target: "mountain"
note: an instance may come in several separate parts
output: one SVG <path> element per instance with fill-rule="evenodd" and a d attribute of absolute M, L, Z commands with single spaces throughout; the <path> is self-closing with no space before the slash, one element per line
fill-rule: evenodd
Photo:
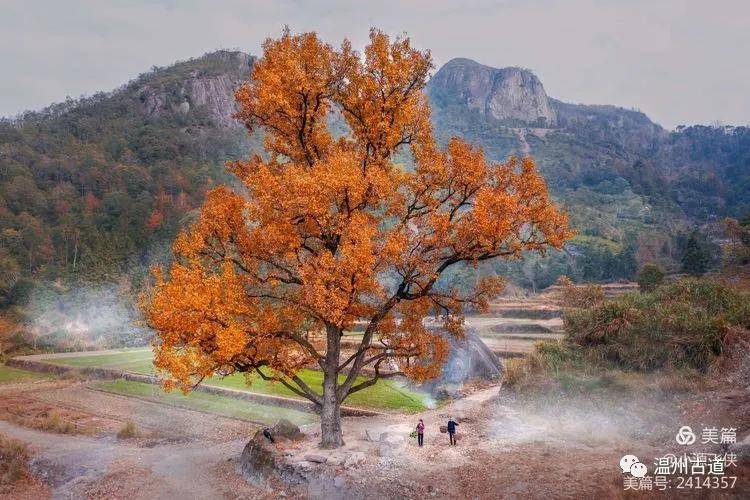
<path fill-rule="evenodd" d="M 468 59 L 453 59 L 440 68 L 430 81 L 427 88 L 438 138 L 444 142 L 455 134 L 482 146 L 490 158 L 500 161 L 511 155 L 533 155 L 545 176 L 553 195 L 567 207 L 574 225 L 581 232 L 567 249 L 577 257 L 571 273 L 585 279 L 616 279 L 631 274 L 635 263 L 654 259 L 672 268 L 681 251 L 679 240 L 689 228 L 729 216 L 738 217 L 750 212 L 750 130 L 745 127 L 681 127 L 672 132 L 666 131 L 641 112 L 608 105 L 587 105 L 566 103 L 548 96 L 539 80 L 529 71 L 517 68 L 491 68 Z M 497 111 L 496 103 L 502 103 L 504 111 Z"/>
<path fill-rule="evenodd" d="M 26 293 L 20 283 L 61 281 L 108 282 L 126 274 L 134 284 L 144 277 L 150 264 L 167 260 L 169 245 L 179 228 L 190 222 L 207 189 L 219 182 L 231 182 L 223 162 L 260 149 L 260 136 L 248 137 L 244 128 L 230 117 L 234 111 L 233 90 L 250 76 L 254 57 L 238 51 L 219 51 L 165 68 L 154 68 L 114 91 L 66 102 L 14 119 L 0 120 L 0 298 Z M 680 257 L 681 234 L 700 223 L 750 212 L 750 131 L 743 127 L 690 127 L 667 132 L 641 112 L 617 107 L 571 104 L 549 97 L 539 79 L 530 71 L 518 68 L 495 69 L 467 59 L 454 59 L 438 70 L 427 86 L 437 140 L 444 142 L 455 134 L 483 147 L 489 159 L 504 160 L 510 154 L 534 155 L 555 197 L 566 207 L 580 235 L 560 255 L 501 265 L 498 269 L 528 287 L 545 286 L 561 272 L 583 280 L 612 280 L 632 276 L 637 264 L 653 259 L 673 267 Z"/>
<path fill-rule="evenodd" d="M 221 51 L 165 68 L 155 68 L 114 91 L 54 105 L 42 111 L 24 114 L 20 119 L 0 121 L 0 299 L 22 275 L 52 281 L 62 277 L 104 282 L 126 273 L 145 274 L 149 264 L 165 257 L 171 240 L 187 215 L 201 204 L 205 192 L 212 184 L 229 181 L 222 162 L 246 155 L 251 148 L 259 146 L 231 116 L 234 111 L 233 89 L 249 77 L 254 58 L 240 52 Z"/>
<path fill-rule="evenodd" d="M 453 103 L 477 110 L 484 115 L 496 120 L 544 126 L 555 126 L 557 122 L 556 113 L 551 104 L 539 79 L 530 71 L 514 67 L 498 69 L 479 64 L 469 59 L 457 58 L 446 63 L 434 76 L 430 81 L 430 93 L 433 99 L 441 100 L 445 103 Z"/>
<path fill-rule="evenodd" d="M 234 92 L 242 82 L 249 77 L 255 58 L 242 52 L 219 51 L 199 59 L 176 65 L 168 70 L 155 72 L 152 79 L 147 75 L 129 86 L 134 94 L 141 100 L 143 113 L 149 118 L 156 118 L 178 112 L 184 115 L 190 113 L 191 109 L 204 110 L 211 123 L 218 128 L 242 129 L 242 124 L 232 118 L 235 108 Z"/>
<path fill-rule="evenodd" d="M 449 60 L 431 79 L 427 89 L 433 108 L 433 117 L 440 136 L 462 135 L 482 145 L 493 158 L 500 160 L 510 154 L 530 154 L 537 158 L 551 185 L 562 199 L 568 199 L 567 191 L 587 187 L 600 192 L 629 189 L 646 203 L 668 211 L 672 217 L 709 221 L 726 216 L 740 217 L 750 211 L 750 133 L 747 127 L 681 127 L 670 133 L 653 122 L 642 112 L 609 105 L 587 105 L 566 103 L 548 96 L 539 80 L 530 71 L 512 67 L 499 69 L 488 67 L 468 59 Z"/>

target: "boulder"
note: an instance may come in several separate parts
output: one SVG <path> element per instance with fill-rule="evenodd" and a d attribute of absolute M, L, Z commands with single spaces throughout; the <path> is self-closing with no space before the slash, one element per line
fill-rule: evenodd
<path fill-rule="evenodd" d="M 263 429 L 257 431 L 253 437 L 244 448 L 240 458 L 240 468 L 253 482 L 263 484 L 278 470 L 279 464 L 281 457 L 269 439 L 263 433 Z"/>
<path fill-rule="evenodd" d="M 286 458 L 277 450 L 275 446 L 264 434 L 263 429 L 259 429 L 246 445 L 241 455 L 239 465 L 241 470 L 249 480 L 258 485 L 266 485 L 269 478 L 275 477 L 290 485 L 303 484 L 307 479 L 298 468 L 287 462 Z"/>
<path fill-rule="evenodd" d="M 360 465 L 366 461 L 366 457 L 364 453 L 360 452 L 354 452 L 348 456 L 344 462 L 344 466 L 347 468 L 356 467 Z"/>
<path fill-rule="evenodd" d="M 306 454 L 304 457 L 305 460 L 310 462 L 317 463 L 324 463 L 327 461 L 327 457 L 321 455 L 311 454 Z"/>
<path fill-rule="evenodd" d="M 274 425 L 271 430 L 273 437 L 282 437 L 291 440 L 298 440 L 304 438 L 304 434 L 300 430 L 300 428 L 288 420 L 284 419 L 279 419 Z"/>
<path fill-rule="evenodd" d="M 381 434 L 379 441 L 378 455 L 381 457 L 390 457 L 402 453 L 406 445 L 406 440 L 404 436 L 390 432 L 386 432 Z"/>
<path fill-rule="evenodd" d="M 469 379 L 478 378 L 489 380 L 497 380 L 502 374 L 502 367 L 497 357 L 474 331 L 467 328 L 463 339 L 458 339 L 446 333 L 441 334 L 449 341 L 451 346 L 449 356 L 439 377 L 424 384 L 422 388 L 435 396 L 451 396 Z"/>
<path fill-rule="evenodd" d="M 376 431 L 372 431 L 368 429 L 365 430 L 366 441 L 373 442 L 378 442 L 380 438 L 380 434 Z"/>

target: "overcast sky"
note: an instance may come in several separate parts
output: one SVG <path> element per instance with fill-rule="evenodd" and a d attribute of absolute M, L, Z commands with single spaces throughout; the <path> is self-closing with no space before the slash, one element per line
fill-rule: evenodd
<path fill-rule="evenodd" d="M 205 1 L 183 0 L 90 0 L 0 0 L 0 115 L 7 116 L 99 90 L 111 90 L 154 65 L 162 66 L 220 48 L 237 48 L 257 55 L 264 38 L 278 35 L 285 23 L 294 31 L 317 30 L 326 40 L 338 44 L 344 36 L 361 48 L 372 25 L 393 34 L 407 33 L 416 46 L 431 49 L 437 67 L 454 57 L 467 57 L 492 66 L 523 66 L 537 73 L 550 96 L 573 103 L 612 104 L 641 109 L 657 122 L 671 128 L 678 124 L 705 123 L 750 124 L 750 0 L 501 0 L 471 1 L 419 0 L 383 1 L 221 0 Z"/>

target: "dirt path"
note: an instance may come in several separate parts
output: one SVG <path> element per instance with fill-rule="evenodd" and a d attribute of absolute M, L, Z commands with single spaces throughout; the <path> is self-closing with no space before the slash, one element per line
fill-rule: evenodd
<path fill-rule="evenodd" d="M 634 454 L 650 464 L 655 457 L 674 451 L 673 429 L 687 418 L 673 401 L 624 398 L 604 404 L 596 400 L 549 401 L 536 405 L 520 404 L 495 386 L 477 391 L 446 406 L 417 415 L 395 415 L 344 419 L 345 447 L 334 451 L 318 450 L 317 425 L 305 426 L 308 439 L 285 450 L 290 459 L 318 467 L 320 481 L 312 480 L 306 488 L 285 489 L 286 496 L 333 499 L 356 498 L 390 499 L 455 498 L 626 498 L 618 461 L 624 454 Z M 118 440 L 112 436 L 94 437 L 51 434 L 0 421 L 0 432 L 29 443 L 32 456 L 32 470 L 46 478 L 56 498 L 277 498 L 281 491 L 259 489 L 249 484 L 238 474 L 237 460 L 248 438 L 203 439 L 196 435 L 191 440 L 172 443 Z M 459 421 L 459 444 L 452 447 L 438 429 L 451 416 Z M 382 444 L 367 438 L 383 433 L 407 439 L 404 445 L 383 453 Z M 427 425 L 425 447 L 419 448 L 414 440 L 405 438 L 421 416 Z M 364 463 L 349 468 L 342 464 L 346 458 L 357 452 L 365 454 Z M 187 410 L 175 409 L 186 420 L 204 421 L 205 414 L 193 415 Z M 325 465 L 311 464 L 307 459 L 311 453 L 330 459 Z M 747 488 L 747 468 L 736 475 L 745 475 L 741 488 Z M 731 492 L 740 498 L 742 489 Z"/>
<path fill-rule="evenodd" d="M 315 446 L 317 439 L 309 439 L 291 452 L 291 460 L 304 461 L 309 454 L 320 455 L 328 459 L 320 474 L 329 473 L 339 477 L 337 488 L 316 486 L 306 493 L 315 498 L 371 498 L 375 499 L 406 498 L 628 498 L 618 460 L 626 454 L 634 454 L 651 467 L 656 457 L 679 452 L 674 441 L 674 433 L 680 424 L 690 422 L 675 402 L 641 395 L 604 401 L 585 396 L 567 401 L 553 400 L 524 405 L 493 387 L 477 392 L 444 407 L 410 416 L 346 420 L 344 434 L 345 448 L 333 451 L 318 450 Z M 406 436 L 413 430 L 418 418 L 423 418 L 426 425 L 425 445 L 421 449 L 412 438 L 402 447 L 391 448 L 367 439 L 385 433 L 393 437 Z M 450 415 L 459 421 L 459 441 L 457 446 L 449 446 L 447 435 L 439 432 L 438 427 L 445 424 Z M 734 470 L 740 480 L 736 491 L 722 492 L 724 496 L 740 497 L 748 491 L 749 467 Z M 360 467 L 343 470 L 335 464 L 357 452 L 364 453 L 367 458 Z"/>
<path fill-rule="evenodd" d="M 211 499 L 223 496 L 224 488 L 220 483 L 223 476 L 219 473 L 229 457 L 240 455 L 245 439 L 210 445 L 203 442 L 196 442 L 188 444 L 166 445 L 150 448 L 118 442 L 112 438 L 95 438 L 83 436 L 57 435 L 26 428 L 0 421 L 0 432 L 28 443 L 32 457 L 31 469 L 46 480 L 52 486 L 54 498 L 88 498 L 108 495 L 114 483 L 117 494 L 113 498 L 145 499 L 160 498 L 180 498 Z M 243 492 L 251 496 L 263 495 L 262 491 L 246 485 Z"/>
<path fill-rule="evenodd" d="M 228 459 L 239 456 L 246 441 L 258 428 L 257 424 L 241 420 L 93 390 L 84 383 L 74 381 L 55 380 L 38 382 L 0 385 L 0 434 L 20 440 L 30 445 L 31 471 L 49 485 L 54 498 L 231 498 L 264 496 L 264 492 L 253 487 L 241 479 Z M 29 427 L 53 412 L 62 419 L 76 424 L 74 434 L 61 434 L 39 430 Z M 127 420 L 134 422 L 139 437 L 121 440 L 115 435 Z M 31 484 L 28 492 L 15 491 L 13 495 L 33 493 L 35 486 Z"/>
<path fill-rule="evenodd" d="M 317 449 L 319 429 L 315 423 L 304 427 L 307 439 L 284 450 L 290 461 L 312 467 L 315 471 L 308 486 L 283 489 L 287 497 L 336 499 L 361 498 L 385 499 L 462 498 L 626 498 L 618 459 L 626 454 L 634 454 L 650 465 L 656 457 L 675 451 L 674 432 L 681 424 L 747 425 L 740 417 L 748 402 L 713 396 L 700 407 L 713 408 L 717 402 L 729 401 L 711 414 L 685 410 L 676 399 L 667 400 L 645 393 L 638 396 L 619 394 L 605 401 L 585 394 L 578 398 L 522 402 L 495 386 L 478 390 L 444 406 L 417 414 L 344 419 L 344 448 L 331 451 Z M 109 421 L 135 420 L 138 429 L 152 433 L 146 438 L 118 440 L 111 429 L 95 436 L 54 434 L 0 420 L 0 433 L 29 443 L 32 470 L 49 484 L 54 498 L 191 498 L 277 498 L 282 489 L 269 490 L 253 487 L 238 472 L 238 458 L 255 427 L 242 421 L 87 389 L 83 383 L 59 381 L 30 383 L 0 390 L 0 404 L 19 396 Z M 447 435 L 438 431 L 451 415 L 459 422 L 459 445 L 449 447 Z M 425 446 L 421 448 L 408 436 L 421 417 L 426 423 Z M 749 489 L 750 467 L 735 471 L 741 481 L 733 494 L 738 497 Z M 346 459 L 360 452 L 365 460 L 354 466 L 345 465 Z M 384 432 L 401 443 L 394 447 L 378 441 Z M 312 454 L 328 459 L 324 465 L 311 463 L 307 458 Z M 728 415 L 727 420 L 716 420 L 721 415 Z"/>
<path fill-rule="evenodd" d="M 242 438 L 251 435 L 258 428 L 257 424 L 235 419 L 149 401 L 142 399 L 114 394 L 91 389 L 85 385 L 81 384 L 56 391 L 39 393 L 37 399 L 54 404 L 75 408 L 121 422 L 132 421 L 139 430 L 166 441 L 190 441 L 197 440 L 213 443 Z"/>

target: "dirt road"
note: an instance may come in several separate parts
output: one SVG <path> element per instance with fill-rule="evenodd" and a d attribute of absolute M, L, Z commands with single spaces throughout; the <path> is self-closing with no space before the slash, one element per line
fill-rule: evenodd
<path fill-rule="evenodd" d="M 96 438 L 84 436 L 51 434 L 0 421 L 0 432 L 28 443 L 33 457 L 30 468 L 51 485 L 55 498 L 180 498 L 212 499 L 221 494 L 224 487 L 221 483 L 222 475 L 218 473 L 228 457 L 239 455 L 246 440 L 236 440 L 211 445 L 201 442 L 145 447 L 134 444 L 119 442 L 114 438 Z M 245 492 L 252 495 L 261 493 L 248 485 Z M 109 495 L 116 490 L 115 496 Z"/>
<path fill-rule="evenodd" d="M 165 432 L 171 439 L 141 439 L 119 440 L 110 433 L 93 436 L 52 434 L 0 421 L 0 433 L 30 443 L 31 469 L 48 482 L 55 498 L 277 498 L 282 491 L 291 498 L 594 498 L 625 498 L 619 460 L 624 454 L 634 454 L 650 465 L 656 457 L 675 450 L 674 431 L 680 424 L 693 423 L 676 400 L 663 400 L 657 397 L 624 397 L 606 402 L 590 398 L 568 401 L 519 402 L 495 386 L 481 390 L 445 406 L 419 414 L 344 419 L 346 447 L 331 452 L 317 449 L 316 425 L 307 426 L 308 439 L 286 450 L 290 458 L 318 468 L 320 481 L 313 480 L 306 487 L 265 489 L 250 485 L 239 473 L 237 460 L 247 439 L 240 430 L 243 423 L 224 418 L 212 419 L 203 413 L 136 400 L 122 404 L 107 395 L 82 403 L 75 398 L 92 396 L 89 392 L 63 391 L 57 401 L 92 412 L 98 407 L 115 419 L 122 413 L 150 415 L 152 430 Z M 437 430 L 451 415 L 459 421 L 459 443 L 449 447 L 447 436 Z M 427 425 L 425 446 L 420 448 L 407 436 L 421 416 Z M 749 468 L 736 469 L 740 480 L 735 490 L 723 494 L 740 498 L 748 489 Z M 375 441 L 383 432 L 402 442 L 391 448 Z M 364 461 L 351 467 L 343 464 L 354 453 L 363 453 Z M 308 462 L 310 453 L 329 459 L 321 465 Z"/>

